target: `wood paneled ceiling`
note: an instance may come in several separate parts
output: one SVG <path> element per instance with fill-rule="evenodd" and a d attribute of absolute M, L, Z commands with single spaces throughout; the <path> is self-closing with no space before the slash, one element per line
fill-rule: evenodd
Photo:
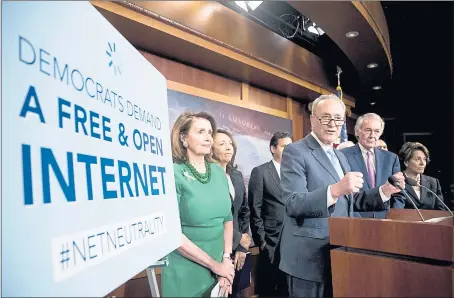
<path fill-rule="evenodd" d="M 388 29 L 385 16 L 379 1 L 371 2 L 347 1 L 293 1 L 289 4 L 318 24 L 325 32 L 338 46 L 346 55 L 353 64 L 359 74 L 363 88 L 370 89 L 374 86 L 381 86 L 386 85 L 391 78 L 392 72 L 392 59 L 390 49 L 390 42 Z M 347 38 L 346 33 L 356 31 L 360 34 L 355 38 Z M 371 63 L 376 63 L 379 67 L 371 69 L 366 66 Z"/>
<path fill-rule="evenodd" d="M 132 44 L 141 49 L 237 80 L 246 82 L 261 88 L 302 101 L 312 100 L 320 94 L 335 92 L 336 83 L 335 66 L 295 43 L 219 3 L 212 1 L 132 1 L 123 3 L 92 2 L 98 9 Z M 387 27 L 383 45 L 370 23 L 353 2 L 317 2 L 288 2 L 319 25 L 338 46 L 351 61 L 360 77 L 358 82 L 354 81 L 344 93 L 348 99 L 355 101 L 351 95 L 370 85 L 380 84 L 390 78 L 392 67 L 386 49 Z M 345 37 L 345 30 L 355 30 L 361 32 L 357 39 L 351 41 Z M 367 69 L 367 64 L 372 62 L 378 63 L 379 67 L 375 69 Z"/>

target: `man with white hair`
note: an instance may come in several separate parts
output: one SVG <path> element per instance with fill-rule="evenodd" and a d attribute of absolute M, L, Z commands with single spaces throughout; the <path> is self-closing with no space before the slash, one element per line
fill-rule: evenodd
<path fill-rule="evenodd" d="M 355 132 L 358 142 L 355 146 L 342 149 L 341 152 L 345 154 L 353 171 L 357 171 L 363 174 L 365 182 L 361 190 L 367 195 L 375 193 L 377 189 L 383 200 L 388 200 L 394 192 L 389 186 L 387 181 L 388 177 L 400 172 L 400 163 L 397 155 L 391 152 L 378 149 L 377 145 L 384 129 L 384 121 L 380 116 L 374 113 L 368 113 L 356 119 Z M 377 211 L 370 212 L 356 212 L 354 216 L 369 218 L 386 218 L 386 211 Z M 390 207 L 389 200 L 386 204 L 388 211 Z"/>
<path fill-rule="evenodd" d="M 363 188 L 363 173 L 352 170 L 344 154 L 332 147 L 337 138 L 345 121 L 345 104 L 336 96 L 332 94 L 321 96 L 313 102 L 311 120 L 312 132 L 304 138 L 298 141 L 287 145 L 283 152 L 281 167 L 281 181 L 282 195 L 285 206 L 284 222 L 280 240 L 280 248 L 281 258 L 279 268 L 286 273 L 289 293 L 289 297 L 332 297 L 332 284 L 330 262 L 330 250 L 328 222 L 328 218 L 332 216 L 347 216 L 351 213 L 349 201 L 353 204 L 354 209 L 359 211 L 376 210 L 385 210 L 388 198 L 383 199 L 376 188 L 367 193 L 359 191 Z M 404 184 L 404 177 L 401 172 L 394 176 L 400 183 Z M 398 188 L 388 185 L 385 192 L 391 187 L 391 192 L 399 192 Z"/>

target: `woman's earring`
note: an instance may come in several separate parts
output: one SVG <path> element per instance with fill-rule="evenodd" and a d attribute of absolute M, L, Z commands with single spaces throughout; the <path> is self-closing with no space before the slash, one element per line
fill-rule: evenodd
<path fill-rule="evenodd" d="M 408 167 L 408 163 L 406 162 L 403 164 L 407 167 Z"/>
<path fill-rule="evenodd" d="M 183 145 L 186 149 L 188 147 L 188 143 L 185 141 L 183 141 Z"/>

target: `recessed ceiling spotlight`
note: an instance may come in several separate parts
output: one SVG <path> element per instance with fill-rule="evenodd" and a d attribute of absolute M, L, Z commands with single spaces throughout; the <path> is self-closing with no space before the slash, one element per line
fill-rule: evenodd
<path fill-rule="evenodd" d="M 237 5 L 241 8 L 247 12 L 248 12 L 248 7 L 245 1 L 235 1 L 236 6 Z"/>
<path fill-rule="evenodd" d="M 367 65 L 367 68 L 373 69 L 371 68 L 377 68 L 378 66 L 378 64 L 376 63 L 371 63 Z"/>
<path fill-rule="evenodd" d="M 355 31 L 351 31 L 349 32 L 348 32 L 344 35 L 348 38 L 354 38 L 358 36 L 359 34 L 359 32 Z"/>
<path fill-rule="evenodd" d="M 371 104 L 372 106 L 376 104 L 376 102 L 370 102 L 370 106 Z"/>
<path fill-rule="evenodd" d="M 246 1 L 246 2 L 249 7 L 250 8 L 254 11 L 259 5 L 260 7 L 260 3 L 261 5 L 263 1 Z"/>
<path fill-rule="evenodd" d="M 380 86 L 373 86 L 372 89 L 375 90 L 379 90 L 383 88 Z"/>
<path fill-rule="evenodd" d="M 235 4 L 239 6 L 241 8 L 247 12 L 249 7 L 253 12 L 261 4 L 262 4 L 263 1 L 235 1 Z"/>

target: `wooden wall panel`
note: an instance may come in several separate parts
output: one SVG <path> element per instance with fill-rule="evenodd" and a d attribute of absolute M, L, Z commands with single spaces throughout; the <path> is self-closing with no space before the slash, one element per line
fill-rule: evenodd
<path fill-rule="evenodd" d="M 308 112 L 307 104 L 304 104 L 303 107 L 302 111 L 303 115 L 303 137 L 307 135 L 311 132 L 310 114 L 309 110 Z"/>
<path fill-rule="evenodd" d="M 294 142 L 299 140 L 303 138 L 304 136 L 304 129 L 306 125 L 305 126 L 304 119 L 304 105 L 298 102 L 297 102 L 290 99 L 291 108 L 292 130 L 292 139 Z"/>
<path fill-rule="evenodd" d="M 284 97 L 278 95 L 255 87 L 249 86 L 248 98 L 249 102 L 259 105 L 275 109 L 282 111 L 287 112 L 287 99 Z"/>
<path fill-rule="evenodd" d="M 250 109 L 278 117 L 286 118 L 291 120 L 293 115 L 289 110 L 288 98 L 251 86 L 246 83 L 242 83 L 198 69 L 187 65 L 164 58 L 146 52 L 140 51 L 149 62 L 153 64 L 167 79 L 167 85 L 169 89 L 237 106 Z"/>
<path fill-rule="evenodd" d="M 356 123 L 356 119 L 350 118 L 352 117 L 347 117 L 346 120 L 347 129 L 347 133 L 352 135 L 356 134 L 354 132 L 354 127 Z"/>
<path fill-rule="evenodd" d="M 178 82 L 187 85 L 224 95 L 234 99 L 241 100 L 241 83 L 236 81 L 232 80 L 198 69 L 170 60 L 148 53 L 141 51 L 145 58 L 165 76 L 167 80 Z"/>

